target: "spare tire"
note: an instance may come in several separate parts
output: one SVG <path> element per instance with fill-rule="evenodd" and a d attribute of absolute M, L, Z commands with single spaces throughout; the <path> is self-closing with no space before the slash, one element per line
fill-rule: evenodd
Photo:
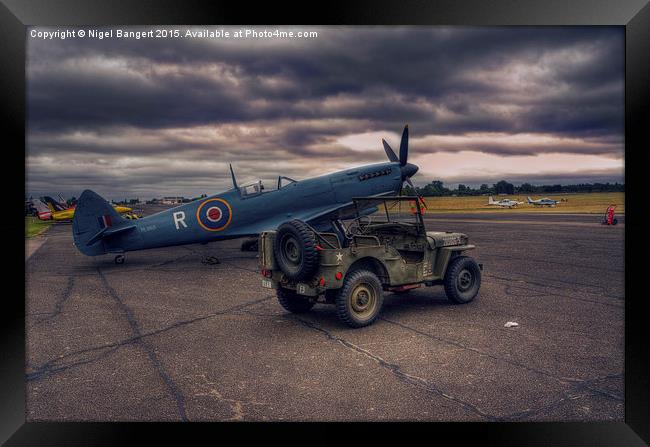
<path fill-rule="evenodd" d="M 317 244 L 316 237 L 313 231 L 307 224 L 300 220 L 295 219 L 282 224 L 277 231 L 274 246 L 274 254 L 277 265 L 288 279 L 294 281 L 301 281 L 309 278 L 317 271 L 319 259 L 319 254 L 316 248 Z"/>

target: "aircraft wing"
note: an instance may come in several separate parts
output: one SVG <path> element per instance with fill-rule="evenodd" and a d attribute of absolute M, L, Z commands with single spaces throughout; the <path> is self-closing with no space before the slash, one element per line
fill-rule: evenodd
<path fill-rule="evenodd" d="M 319 207 L 309 208 L 298 212 L 292 213 L 291 216 L 283 215 L 279 215 L 259 221 L 252 225 L 248 225 L 237 229 L 237 237 L 242 236 L 255 236 L 266 230 L 275 229 L 288 220 L 297 219 L 303 220 L 311 225 L 317 225 L 318 223 L 338 219 L 350 218 L 356 214 L 356 209 L 353 202 L 349 202 L 344 204 L 330 205 Z"/>
<path fill-rule="evenodd" d="M 309 223 L 311 222 L 325 220 L 348 219 L 355 216 L 357 211 L 353 201 L 345 204 L 334 206 L 335 207 L 330 206 L 322 210 L 318 210 L 314 212 L 309 212 L 303 217 L 301 219 Z"/>

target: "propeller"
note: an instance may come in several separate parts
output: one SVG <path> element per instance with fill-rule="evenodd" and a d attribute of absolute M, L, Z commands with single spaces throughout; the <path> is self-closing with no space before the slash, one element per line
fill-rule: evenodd
<path fill-rule="evenodd" d="M 385 139 L 382 139 L 382 143 L 387 156 L 391 162 L 399 162 L 402 167 L 407 166 L 408 152 L 408 125 L 406 125 L 403 131 L 400 143 L 399 158 L 391 147 L 386 141 Z"/>
<path fill-rule="evenodd" d="M 409 136 L 408 125 L 405 125 L 400 142 L 399 153 L 399 157 L 387 142 L 382 138 L 382 143 L 388 159 L 392 162 L 399 162 L 402 176 L 402 181 L 407 183 L 414 191 L 422 205 L 427 209 L 428 208 L 422 196 L 418 194 L 416 189 L 410 178 L 419 170 L 418 166 L 408 163 L 408 142 Z M 401 194 L 402 187 L 400 186 L 399 194 Z"/>
<path fill-rule="evenodd" d="M 388 158 L 391 162 L 399 162 L 399 160 L 397 156 L 388 143 L 383 139 L 382 138 L 382 143 L 385 151 Z"/>
<path fill-rule="evenodd" d="M 407 177 L 406 180 L 407 183 L 412 189 L 418 198 L 422 206 L 426 209 L 428 209 L 426 202 L 423 197 L 419 194 L 418 193 L 415 187 L 410 178 Z"/>
<path fill-rule="evenodd" d="M 399 161 L 401 166 L 406 166 L 407 162 L 408 154 L 408 124 L 404 128 L 401 139 L 400 144 L 399 157 Z"/>

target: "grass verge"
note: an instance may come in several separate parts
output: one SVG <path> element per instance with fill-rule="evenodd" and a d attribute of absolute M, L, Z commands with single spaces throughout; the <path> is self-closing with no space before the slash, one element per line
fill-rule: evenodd
<path fill-rule="evenodd" d="M 624 193 L 618 192 L 614 193 L 594 193 L 560 194 L 530 195 L 534 200 L 543 197 L 548 197 L 552 199 L 567 199 L 554 207 L 538 207 L 524 203 L 513 209 L 506 209 L 487 205 L 488 196 L 439 197 L 425 197 L 429 213 L 467 213 L 494 212 L 500 210 L 504 212 L 547 213 L 559 213 L 604 214 L 607 207 L 611 204 L 616 204 L 616 214 L 623 214 L 625 210 Z M 522 194 L 513 196 L 493 196 L 496 201 L 506 198 L 519 201 L 526 202 L 527 195 Z"/>
<path fill-rule="evenodd" d="M 25 234 L 26 238 L 31 238 L 40 234 L 47 230 L 52 223 L 48 221 L 42 221 L 35 217 L 31 216 L 25 216 Z"/>

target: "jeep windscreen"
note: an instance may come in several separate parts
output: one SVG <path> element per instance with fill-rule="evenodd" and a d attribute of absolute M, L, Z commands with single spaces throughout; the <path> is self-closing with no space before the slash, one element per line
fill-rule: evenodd
<path fill-rule="evenodd" d="M 357 215 L 356 219 L 361 223 L 368 224 L 395 223 L 401 223 L 420 226 L 422 224 L 419 205 L 416 197 L 405 197 L 385 198 L 362 198 L 354 199 Z"/>

